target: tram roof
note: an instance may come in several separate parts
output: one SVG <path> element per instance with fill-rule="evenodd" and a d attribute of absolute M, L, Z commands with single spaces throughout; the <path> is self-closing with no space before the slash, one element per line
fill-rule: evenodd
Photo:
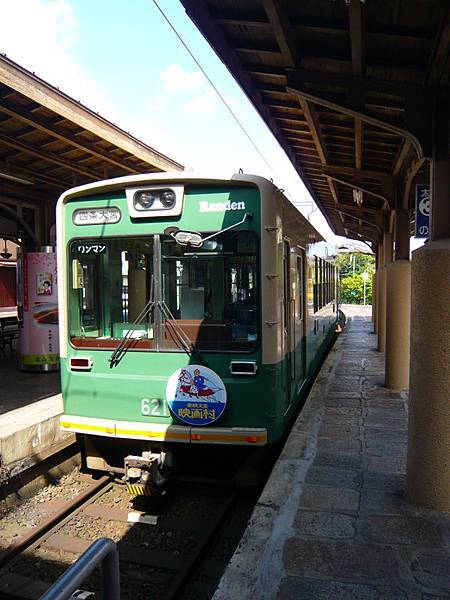
<path fill-rule="evenodd" d="M 58 197 L 62 191 L 75 185 L 128 174 L 180 170 L 184 167 L 123 130 L 16 63 L 4 55 L 0 55 L 0 179 L 2 187 L 2 199 L 26 199 L 37 204 Z"/>
<path fill-rule="evenodd" d="M 217 183 L 230 185 L 253 184 L 260 189 L 273 194 L 277 189 L 273 182 L 257 175 L 238 173 L 230 176 L 226 175 L 212 175 L 200 172 L 180 172 L 153 173 L 128 176 L 95 182 L 69 189 L 62 194 L 58 201 L 58 211 L 62 211 L 63 206 L 67 201 L 85 197 L 87 195 L 100 194 L 116 190 L 120 190 L 130 186 L 146 185 L 161 182 L 205 184 Z M 323 237 L 286 197 L 286 202 L 283 210 L 284 214 L 285 224 L 288 230 L 296 227 L 302 231 L 306 239 L 316 242 L 324 241 Z"/>
<path fill-rule="evenodd" d="M 449 84 L 450 5 L 448 0 L 378 0 L 374 2 L 353 0 L 181 0 L 188 14 L 228 68 L 261 115 L 283 148 L 336 234 L 379 242 L 385 217 L 398 201 L 406 208 L 412 207 L 412 179 L 428 180 L 428 162 L 423 158 L 431 156 L 431 107 L 433 92 Z"/>

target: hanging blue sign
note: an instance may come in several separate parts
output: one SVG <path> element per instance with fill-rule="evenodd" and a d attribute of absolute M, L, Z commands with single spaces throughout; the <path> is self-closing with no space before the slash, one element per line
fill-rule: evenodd
<path fill-rule="evenodd" d="M 172 414 L 185 423 L 197 426 L 207 425 L 217 420 L 222 414 L 226 407 L 227 397 L 225 385 L 219 376 L 206 366 L 193 364 L 179 369 L 169 379 L 166 389 L 166 399 Z"/>
<path fill-rule="evenodd" d="M 415 238 L 429 238 L 429 218 L 431 205 L 430 188 L 429 184 L 417 184 L 416 189 L 415 224 L 416 222 L 415 233 Z"/>

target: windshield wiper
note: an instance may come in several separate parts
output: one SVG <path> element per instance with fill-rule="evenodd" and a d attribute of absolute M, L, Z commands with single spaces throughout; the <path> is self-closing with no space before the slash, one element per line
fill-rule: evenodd
<path fill-rule="evenodd" d="M 150 298 L 142 310 L 132 323 L 130 324 L 126 334 L 112 353 L 109 359 L 110 369 L 118 364 L 131 345 L 126 343 L 131 339 L 133 334 L 137 329 L 136 325 L 145 319 L 151 312 L 155 303 L 153 299 L 153 276 L 152 276 L 150 292 Z"/>
<path fill-rule="evenodd" d="M 181 230 L 173 226 L 166 228 L 165 233 L 173 238 L 179 245 L 196 247 L 198 248 L 202 247 L 203 243 L 228 231 L 237 227 L 242 224 L 248 219 L 252 219 L 252 213 L 246 212 L 241 220 L 219 231 L 213 233 L 203 238 L 200 233 L 191 231 Z"/>
<path fill-rule="evenodd" d="M 185 352 L 192 357 L 196 356 L 200 364 L 207 367 L 207 362 L 197 348 L 192 343 L 187 335 L 180 326 L 168 307 L 163 300 L 157 303 L 157 304 L 166 320 L 165 324 L 170 326 L 175 336 Z"/>

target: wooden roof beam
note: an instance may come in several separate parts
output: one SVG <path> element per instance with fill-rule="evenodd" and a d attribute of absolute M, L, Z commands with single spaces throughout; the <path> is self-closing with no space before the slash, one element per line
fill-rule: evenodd
<path fill-rule="evenodd" d="M 300 105 L 303 111 L 304 116 L 310 130 L 317 153 L 318 154 L 322 165 L 327 165 L 328 163 L 327 151 L 325 143 L 323 139 L 317 115 L 316 115 L 314 107 L 307 101 L 300 98 Z"/>
<path fill-rule="evenodd" d="M 212 10 L 211 15 L 216 21 L 225 25 L 247 26 L 251 27 L 267 29 L 270 25 L 265 15 L 258 12 L 248 12 L 228 10 Z M 347 25 L 344 21 L 340 22 L 317 18 L 310 18 L 308 19 L 302 19 L 301 23 L 294 21 L 292 23 L 292 28 L 301 32 L 313 32 L 337 35 L 348 38 L 349 32 Z M 410 28 L 402 26 L 391 25 L 387 25 L 380 29 L 371 28 L 367 30 L 367 34 L 372 36 L 404 38 L 421 41 L 428 41 L 431 39 L 429 29 L 416 27 Z"/>
<path fill-rule="evenodd" d="M 440 85 L 441 79 L 449 60 L 450 32 L 450 8 L 447 0 L 441 0 L 442 7 L 441 8 L 442 14 L 438 30 L 429 59 L 425 81 L 425 85 Z"/>
<path fill-rule="evenodd" d="M 353 205 L 342 203 L 337 203 L 336 207 L 344 211 L 348 211 L 352 212 L 354 211 L 358 212 L 361 211 L 374 214 L 376 215 L 380 215 L 380 209 L 378 208 L 374 208 L 368 207 L 363 205 L 359 207 L 354 204 Z"/>
<path fill-rule="evenodd" d="M 327 177 L 340 184 L 351 188 L 352 189 L 358 190 L 365 194 L 378 198 L 383 201 L 383 206 L 380 208 L 390 207 L 393 201 L 393 198 L 373 191 L 360 183 L 355 181 L 349 181 L 340 177 L 333 175 L 327 174 Z"/>
<path fill-rule="evenodd" d="M 226 25 L 232 25 L 254 27 L 262 27 L 266 28 L 270 26 L 270 24 L 263 12 L 256 11 L 252 12 L 237 11 L 227 10 L 229 11 L 221 10 L 212 11 L 212 17 L 219 22 Z"/>
<path fill-rule="evenodd" d="M 26 179 L 32 182 L 33 184 L 38 183 L 42 183 L 63 190 L 71 186 L 60 179 L 52 178 L 52 177 L 36 171 L 27 167 L 19 167 L 15 165 L 13 168 L 8 161 L 0 161 L 0 171 L 2 171 L 17 177 Z"/>
<path fill-rule="evenodd" d="M 356 168 L 337 165 L 327 165 L 324 169 L 325 175 L 342 175 L 354 177 L 354 178 L 359 180 L 366 179 L 374 179 L 386 184 L 393 184 L 394 180 L 393 176 L 382 172 L 370 170 L 356 169 Z"/>
<path fill-rule="evenodd" d="M 361 119 L 355 119 L 355 132 L 354 136 L 355 152 L 355 167 L 358 171 L 362 169 L 362 151 L 363 143 L 362 145 L 363 135 L 363 125 Z"/>
<path fill-rule="evenodd" d="M 0 142 L 7 146 L 24 153 L 35 157 L 43 161 L 49 162 L 65 168 L 72 172 L 76 172 L 94 180 L 101 179 L 101 177 L 97 172 L 85 169 L 85 168 L 78 166 L 76 162 L 66 160 L 55 154 L 38 149 L 33 145 L 26 144 L 4 134 L 0 132 Z"/>
<path fill-rule="evenodd" d="M 37 115 L 30 117 L 30 113 L 10 103 L 2 102 L 0 105 L 0 111 L 18 119 L 36 129 L 52 137 L 70 144 L 75 147 L 81 150 L 104 160 L 134 174 L 138 172 L 136 169 L 128 165 L 124 162 L 117 161 L 108 153 L 101 150 L 86 142 L 81 142 L 74 133 L 62 128 L 56 124 L 52 124 L 43 118 Z"/>
<path fill-rule="evenodd" d="M 289 146 L 279 129 L 278 121 L 284 119 L 274 119 L 270 110 L 266 107 L 259 91 L 254 86 L 254 80 L 249 73 L 244 70 L 242 58 L 231 48 L 223 29 L 210 15 L 208 4 L 203 0 L 183 0 L 183 4 L 188 15 L 200 30 L 234 77 L 240 84 L 243 90 L 248 96 L 289 158 L 301 177 L 304 177 L 303 170 L 297 156 Z M 313 190 L 306 179 L 303 183 L 316 201 L 317 199 Z M 286 120 L 292 123 L 294 120 Z"/>
<path fill-rule="evenodd" d="M 0 56 L 0 81 L 6 86 L 39 104 L 48 111 L 62 116 L 129 153 L 164 171 L 169 170 L 182 170 L 182 166 L 139 140 L 128 134 L 115 125 L 86 107 L 77 102 L 70 97 L 4 56 Z"/>
<path fill-rule="evenodd" d="M 387 130 L 409 140 L 412 144 L 418 157 L 431 154 L 431 124 L 425 121 L 431 118 L 431 110 L 423 110 L 423 105 L 431 102 L 431 93 L 420 86 L 409 86 L 402 84 L 357 77 L 350 77 L 346 75 L 337 75 L 320 73 L 320 78 L 317 77 L 318 73 L 297 69 L 288 71 L 287 91 L 312 102 L 326 107 L 334 111 L 359 119 L 376 127 Z M 399 93 L 405 97 L 406 111 L 405 119 L 407 129 L 367 113 L 365 106 L 365 100 L 367 92 L 375 87 L 378 83 Z M 321 86 L 325 80 L 328 86 L 337 80 L 346 84 L 348 88 L 347 98 L 337 103 L 335 98 L 326 91 L 311 89 L 310 82 Z M 421 115 L 426 115 L 425 119 L 417 120 L 418 103 L 422 104 Z"/>
<path fill-rule="evenodd" d="M 352 228 L 351 229 L 347 223 L 344 226 L 346 233 L 346 237 L 357 239 L 357 238 L 361 239 L 362 238 L 367 239 L 377 244 L 378 244 L 382 235 L 374 235 L 374 232 L 370 231 L 363 227 L 359 227 L 359 231 L 357 231 Z M 348 234 L 354 234 L 352 236 Z"/>
<path fill-rule="evenodd" d="M 299 63 L 300 57 L 298 54 L 295 39 L 295 35 L 292 29 L 289 17 L 285 10 L 281 0 L 263 0 L 263 6 L 268 18 L 278 45 L 285 61 L 285 67 L 293 67 Z"/>
<path fill-rule="evenodd" d="M 247 63 L 243 63 L 243 69 L 247 72 L 253 75 L 260 76 L 266 76 L 278 78 L 286 79 L 286 72 L 284 67 L 280 67 L 275 65 L 270 65 Z"/>
<path fill-rule="evenodd" d="M 365 6 L 361 0 L 348 0 L 347 3 L 349 19 L 350 38 L 351 44 L 352 64 L 353 74 L 356 76 L 361 76 L 365 75 L 366 63 L 365 22 Z"/>

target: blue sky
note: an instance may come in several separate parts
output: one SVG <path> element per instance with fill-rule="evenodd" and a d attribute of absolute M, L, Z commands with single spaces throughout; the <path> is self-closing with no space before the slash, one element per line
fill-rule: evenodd
<path fill-rule="evenodd" d="M 2 3 L 2 19 L 0 23 L 0 51 L 150 145 L 193 170 L 230 174 L 241 168 L 246 172 L 259 174 L 273 179 L 276 185 L 285 189 L 288 196 L 305 215 L 314 209 L 310 196 L 289 161 L 265 125 L 220 61 L 186 15 L 178 0 L 158 0 L 159 4 L 214 84 L 225 98 L 271 167 L 267 166 L 231 116 L 160 13 L 152 0 L 17 0 Z M 317 209 L 311 216 L 312 223 L 329 239 L 333 235 Z"/>

